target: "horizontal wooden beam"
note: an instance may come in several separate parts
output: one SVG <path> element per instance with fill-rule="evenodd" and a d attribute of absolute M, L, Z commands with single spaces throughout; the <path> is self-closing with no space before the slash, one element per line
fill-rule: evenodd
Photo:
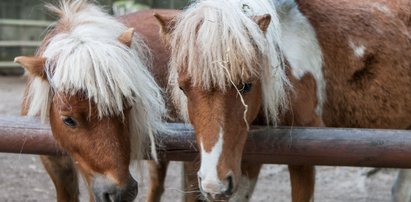
<path fill-rule="evenodd" d="M 44 124 L 41 124 L 39 120 L 35 118 L 22 117 L 8 116 L 0 116 L 0 152 L 12 153 L 31 154 L 45 154 L 56 155 L 64 153 L 62 149 L 57 145 L 54 139 L 51 134 L 50 127 Z"/>
<path fill-rule="evenodd" d="M 276 128 L 256 126 L 250 132 L 244 153 L 244 160 L 249 162 L 305 165 L 359 166 L 382 167 L 411 168 L 411 131 L 401 130 L 352 129 L 324 128 Z M 0 152 L 39 154 L 46 154 L 55 155 L 64 153 L 53 140 L 49 127 L 40 123 L 37 119 L 21 117 L 8 117 L 0 116 Z M 192 129 L 189 125 L 179 124 L 172 124 L 168 126 L 178 132 L 171 134 L 162 134 L 159 138 L 162 143 L 159 147 L 160 157 L 170 160 L 183 161 L 190 161 L 196 158 L 198 154 Z"/>
<path fill-rule="evenodd" d="M 36 47 L 40 46 L 41 42 L 42 41 L 12 41 L 8 40 L 10 41 L 0 41 L 0 47 L 32 47 L 36 48 Z"/>
<path fill-rule="evenodd" d="M 5 26 L 24 26 L 41 27 L 46 27 L 50 26 L 53 22 L 51 21 L 35 20 L 17 19 L 0 19 L 0 25 Z"/>

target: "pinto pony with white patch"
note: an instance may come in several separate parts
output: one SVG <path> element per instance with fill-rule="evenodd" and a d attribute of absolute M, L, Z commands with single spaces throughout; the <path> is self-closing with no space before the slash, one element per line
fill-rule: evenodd
<path fill-rule="evenodd" d="M 307 1 L 281 0 L 277 1 L 267 0 L 256 1 L 248 0 L 199 0 L 180 13 L 174 16 L 156 15 L 165 40 L 171 48 L 170 75 L 169 80 L 175 104 L 179 106 L 181 116 L 191 122 L 195 130 L 197 142 L 201 152 L 201 165 L 197 175 L 200 189 L 208 199 L 228 199 L 239 189 L 240 181 L 244 181 L 250 169 L 241 169 L 242 155 L 250 124 L 265 124 L 299 126 L 314 126 L 405 129 L 411 126 L 411 30 L 411 3 L 407 1 L 349 1 L 315 0 Z M 289 165 L 292 190 L 292 202 L 311 201 L 313 197 L 315 178 L 314 166 Z M 253 188 L 253 183 L 249 183 L 249 193 Z M 247 168 L 260 168 L 256 165 Z"/>
<path fill-rule="evenodd" d="M 80 169 L 93 193 L 89 196 L 91 201 L 133 201 L 137 194 L 137 183 L 129 172 L 130 160 L 141 158 L 146 150 L 147 141 L 154 142 L 154 134 L 165 130 L 163 119 L 166 111 L 161 91 L 148 69 L 149 59 L 147 47 L 140 37 L 133 35 L 133 31 L 106 13 L 99 7 L 84 0 L 60 1 L 59 7 L 49 5 L 49 9 L 58 15 L 59 19 L 51 28 L 41 45 L 36 55 L 32 57 L 18 57 L 14 60 L 23 66 L 29 74 L 22 110 L 22 115 L 37 116 L 50 123 L 53 135 L 57 141 L 67 152 L 70 156 L 42 156 L 42 160 L 56 187 L 58 201 L 78 201 L 78 188 L 75 167 Z"/>

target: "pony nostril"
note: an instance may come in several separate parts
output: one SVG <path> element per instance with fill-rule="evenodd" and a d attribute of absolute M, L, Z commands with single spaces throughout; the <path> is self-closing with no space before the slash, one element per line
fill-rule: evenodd
<path fill-rule="evenodd" d="M 106 202 L 128 202 L 133 200 L 131 199 L 124 198 L 124 195 L 122 198 L 119 194 L 111 193 L 104 193 L 103 196 L 103 201 Z"/>
<path fill-rule="evenodd" d="M 128 182 L 124 185 L 120 186 L 103 176 L 96 176 L 93 183 L 93 192 L 95 201 L 102 202 L 131 202 L 136 198 L 138 191 L 138 184 L 131 175 L 129 175 Z"/>
<path fill-rule="evenodd" d="M 114 200 L 112 196 L 112 194 L 108 193 L 104 193 L 103 195 L 104 201 L 110 202 L 114 202 Z"/>
<path fill-rule="evenodd" d="M 227 196 L 231 196 L 233 193 L 233 178 L 231 175 L 227 177 L 228 186 L 227 187 L 226 191 L 223 193 Z"/>

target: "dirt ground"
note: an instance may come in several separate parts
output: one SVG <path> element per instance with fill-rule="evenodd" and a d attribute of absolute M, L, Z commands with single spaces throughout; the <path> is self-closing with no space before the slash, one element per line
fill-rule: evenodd
<path fill-rule="evenodd" d="M 317 167 L 315 201 L 320 202 L 386 202 L 390 201 L 390 193 L 391 187 L 397 173 L 396 169 L 382 169 L 368 178 L 367 174 L 372 168 L 325 167 Z M 7 154 L 0 152 L 0 197 L 0 202 L 42 202 L 55 201 L 55 197 L 54 188 L 51 181 L 40 164 L 37 156 L 33 155 Z M 251 200 L 253 202 L 273 201 L 274 202 L 285 202 L 290 201 L 290 188 L 287 167 L 283 165 L 265 165 L 260 175 L 256 190 Z M 25 80 L 21 77 L 0 77 L 0 115 L 18 115 L 21 98 Z M 177 162 L 173 162 L 170 166 L 166 182 L 166 190 L 162 201 L 181 201 L 183 195 L 180 184 L 181 180 L 181 164 Z M 136 201 L 144 201 L 147 181 L 147 179 L 141 179 L 141 176 L 146 176 L 143 170 L 142 174 L 136 176 L 139 182 L 139 195 Z M 88 201 L 88 196 L 83 184 L 81 190 L 81 201 Z"/>

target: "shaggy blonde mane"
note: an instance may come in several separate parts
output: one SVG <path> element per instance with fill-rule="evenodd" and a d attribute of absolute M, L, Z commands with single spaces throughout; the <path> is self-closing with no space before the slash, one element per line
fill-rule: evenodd
<path fill-rule="evenodd" d="M 171 41 L 172 53 L 170 65 L 170 77 L 169 81 L 172 88 L 174 102 L 180 107 L 180 114 L 187 120 L 186 96 L 178 89 L 178 72 L 185 72 L 191 79 L 193 86 L 202 86 L 205 90 L 213 88 L 224 90 L 234 84 L 240 84 L 257 78 L 261 80 L 263 91 L 262 95 L 267 121 L 276 124 L 279 112 L 287 107 L 287 100 L 286 89 L 290 85 L 285 73 L 285 67 L 282 54 L 279 50 L 281 29 L 273 0 L 223 0 L 198 0 L 185 10 L 176 20 L 176 24 L 171 34 Z M 272 18 L 270 25 L 266 33 L 261 30 L 251 17 L 266 14 L 270 14 Z"/>
<path fill-rule="evenodd" d="M 148 137 L 153 141 L 153 135 L 166 129 L 162 118 L 166 112 L 161 91 L 147 69 L 149 55 L 146 46 L 138 36 L 133 37 L 131 49 L 117 39 L 128 28 L 106 13 L 99 7 L 89 3 L 85 0 L 74 0 L 72 1 L 62 1 L 58 7 L 49 5 L 48 8 L 59 16 L 59 20 L 50 31 L 37 55 L 46 58 L 45 70 L 48 78 L 48 83 L 36 77 L 30 84 L 28 96 L 30 102 L 28 115 L 39 115 L 44 120 L 48 118 L 52 96 L 59 92 L 69 95 L 73 95 L 77 93 L 84 93 L 90 101 L 96 103 L 99 118 L 114 115 L 124 117 L 123 113 L 125 104 L 132 107 L 128 121 L 130 125 L 132 157 L 141 157 L 142 152 L 138 150 L 144 146 L 143 142 Z"/>

